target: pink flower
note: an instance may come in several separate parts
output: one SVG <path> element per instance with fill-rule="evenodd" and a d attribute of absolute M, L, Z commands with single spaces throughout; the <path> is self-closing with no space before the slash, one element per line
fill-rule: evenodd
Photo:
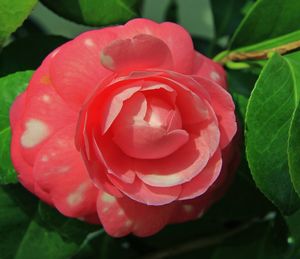
<path fill-rule="evenodd" d="M 101 223 L 110 235 L 118 237 L 133 233 L 139 236 L 147 236 L 155 233 L 169 223 L 182 222 L 200 217 L 209 206 L 223 195 L 233 172 L 236 145 L 232 141 L 237 129 L 233 102 L 226 90 L 225 74 L 222 67 L 195 51 L 190 36 L 183 28 L 173 23 L 157 23 L 144 19 L 135 19 L 124 25 L 86 32 L 52 52 L 44 61 L 35 73 L 26 91 L 17 98 L 11 109 L 12 141 L 12 159 L 22 184 L 41 199 L 56 208 L 66 216 L 80 218 L 93 223 Z"/>

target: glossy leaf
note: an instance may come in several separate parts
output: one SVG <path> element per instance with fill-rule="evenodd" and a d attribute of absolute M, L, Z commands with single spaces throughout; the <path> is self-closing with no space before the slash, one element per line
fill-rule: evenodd
<path fill-rule="evenodd" d="M 293 119 L 292 119 L 290 131 L 289 146 L 288 153 L 289 159 L 289 163 L 292 180 L 294 184 L 294 186 L 299 196 L 300 196 L 300 105 L 298 100 L 298 105 L 293 115 Z"/>
<path fill-rule="evenodd" d="M 247 109 L 246 118 L 246 145 L 247 157 L 253 178 L 260 189 L 274 204 L 278 206 L 283 213 L 288 214 L 292 213 L 300 207 L 300 201 L 294 189 L 290 178 L 288 162 L 288 146 L 289 130 L 291 123 L 293 114 L 296 107 L 295 98 L 298 94 L 300 89 L 300 85 L 295 77 L 295 69 L 287 59 L 275 54 L 266 65 L 261 74 L 250 97 Z"/>
<path fill-rule="evenodd" d="M 0 114 L 0 184 L 4 184 L 17 182 L 16 174 L 11 162 L 10 155 L 10 144 L 11 136 L 9 118 L 9 111 L 12 104 L 17 95 L 19 95 L 26 87 L 32 75 L 32 71 L 27 71 L 25 72 L 21 72 L 9 75 L 0 79 L 0 101 L 1 105 Z"/>
<path fill-rule="evenodd" d="M 231 49 L 235 49 L 240 47 L 255 44 L 267 40 L 276 38 L 295 31 L 300 29 L 300 23 L 295 21 L 300 21 L 300 1 L 282 0 L 258 0 L 249 11 L 237 29 L 232 39 L 231 44 Z"/>
<path fill-rule="evenodd" d="M 50 0 L 42 0 L 41 2 L 46 5 L 49 9 L 66 18 L 81 24 L 84 24 L 92 26 L 100 26 L 119 23 L 122 23 L 137 16 L 140 1 L 136 0 L 97 0 L 90 2 L 91 1 L 79 0 L 74 1 L 72 0 L 58 0 L 54 1 Z"/>
<path fill-rule="evenodd" d="M 38 1 L 36 0 L 21 0 L 23 1 L 15 0 L 1 0 L 0 3 L 0 47 L 10 35 L 12 33 L 20 26 L 21 26 L 24 21 L 30 13 L 35 5 Z"/>
<path fill-rule="evenodd" d="M 53 211 L 49 212 L 49 209 L 43 205 L 20 185 L 8 185 L 0 187 L 0 256 L 1 259 L 8 259 L 12 258 L 23 259 L 55 258 L 62 259 L 69 258 L 78 252 L 82 243 L 85 239 L 88 233 L 96 228 L 77 220 L 66 218 Z M 51 212 L 52 217 L 44 217 Z M 43 212 L 41 215 L 41 209 Z"/>

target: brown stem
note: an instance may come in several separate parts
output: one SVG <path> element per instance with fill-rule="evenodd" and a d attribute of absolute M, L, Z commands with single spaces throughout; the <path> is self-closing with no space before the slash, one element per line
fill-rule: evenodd
<path fill-rule="evenodd" d="M 232 61 L 236 61 L 255 60 L 265 59 L 267 58 L 269 53 L 274 52 L 276 52 L 280 54 L 284 54 L 286 53 L 297 49 L 300 48 L 300 41 L 295 41 L 277 47 L 263 50 L 260 51 L 242 52 L 235 51 L 231 52 L 226 56 L 219 61 L 219 63 L 223 65 L 228 62 Z"/>
<path fill-rule="evenodd" d="M 235 235 L 245 230 L 255 222 L 251 221 L 232 230 L 222 234 L 206 238 L 200 238 L 181 244 L 177 245 L 174 247 L 170 247 L 147 255 L 141 258 L 144 259 L 161 259 L 170 257 L 176 255 L 191 251 L 208 246 L 213 245 L 219 244 L 226 239 Z"/>

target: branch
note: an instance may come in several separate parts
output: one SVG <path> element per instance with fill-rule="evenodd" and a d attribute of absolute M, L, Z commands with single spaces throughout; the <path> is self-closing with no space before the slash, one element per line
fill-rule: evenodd
<path fill-rule="evenodd" d="M 236 61 L 255 60 L 259 60 L 268 58 L 268 55 L 273 52 L 276 52 L 280 54 L 284 54 L 300 48 L 300 41 L 295 41 L 276 47 L 259 51 L 243 52 L 235 51 L 229 52 L 229 54 L 224 57 L 217 62 L 223 65 L 231 61 Z"/>
<path fill-rule="evenodd" d="M 195 250 L 201 248 L 222 243 L 224 240 L 237 234 L 245 230 L 251 226 L 255 221 L 251 221 L 234 229 L 222 234 L 205 238 L 200 238 L 181 244 L 177 245 L 174 247 L 170 247 L 147 255 L 141 258 L 144 259 L 159 259 L 168 258 L 172 256 Z"/>

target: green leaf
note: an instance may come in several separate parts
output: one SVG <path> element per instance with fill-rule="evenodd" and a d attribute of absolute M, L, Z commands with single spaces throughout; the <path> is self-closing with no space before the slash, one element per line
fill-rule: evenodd
<path fill-rule="evenodd" d="M 13 183 L 17 182 L 17 177 L 10 158 L 10 143 L 11 137 L 9 117 L 9 111 L 11 106 L 17 95 L 19 95 L 26 87 L 32 75 L 33 71 L 27 71 L 25 72 L 21 72 L 9 75 L 0 79 L 0 101 L 1 105 L 0 114 L 0 184 L 4 184 Z"/>
<path fill-rule="evenodd" d="M 49 209 L 44 207 L 41 203 L 22 187 L 19 185 L 8 185 L 0 187 L 0 252 L 1 250 L 0 259 L 7 259 L 13 258 L 18 259 L 35 259 L 46 258 L 64 259 L 69 258 L 78 252 L 89 231 L 95 228 L 77 220 L 64 217 L 60 215 L 56 216 L 57 212 L 51 212 L 51 218 L 44 215 L 49 213 Z M 58 227 L 64 229 L 64 231 L 57 231 Z M 54 222 L 52 219 L 53 217 L 58 217 Z M 41 217 L 41 210 L 44 210 Z"/>
<path fill-rule="evenodd" d="M 291 177 L 296 191 L 300 197 L 300 163 L 299 159 L 300 155 L 300 92 L 299 90 L 295 96 L 295 102 L 296 108 L 294 112 L 292 120 L 289 134 L 288 153 L 289 164 Z M 287 61 L 288 60 L 290 67 L 293 71 L 294 75 L 294 79 L 298 90 L 300 87 L 300 52 L 298 51 L 290 54 L 286 56 Z"/>
<path fill-rule="evenodd" d="M 263 70 L 257 82 L 249 100 L 246 115 L 246 149 L 247 157 L 253 178 L 260 189 L 284 214 L 290 214 L 300 208 L 300 201 L 294 189 L 291 181 L 288 163 L 288 147 L 289 129 L 291 124 L 294 111 L 296 107 L 295 98 L 298 94 L 300 89 L 299 78 L 295 72 L 299 68 L 294 67 L 289 60 L 278 55 L 274 54 Z"/>
<path fill-rule="evenodd" d="M 79 0 L 58 0 L 54 1 L 50 0 L 42 0 L 41 2 L 50 9 L 60 15 L 75 22 L 92 26 L 100 26 L 125 22 L 137 16 L 139 6 L 141 3 L 141 1 L 135 0 L 97 0 L 93 1 Z"/>
<path fill-rule="evenodd" d="M 215 31 L 215 38 L 219 38 L 223 36 L 232 34 L 236 28 L 243 17 L 242 10 L 243 7 L 247 1 L 233 0 L 226 0 L 228 1 L 220 0 L 210 0 L 212 10 L 213 14 Z"/>
<path fill-rule="evenodd" d="M 293 118 L 291 123 L 290 134 L 288 150 L 288 154 L 290 170 L 291 176 L 295 189 L 300 197 L 300 105 L 298 101 L 298 105 L 293 115 Z"/>
<path fill-rule="evenodd" d="M 36 0 L 0 0 L 0 25 L 1 23 L 0 30 L 0 47 L 10 35 L 12 33 L 20 26 L 21 26 L 24 21 L 30 13 L 35 5 L 38 1 Z"/>
<path fill-rule="evenodd" d="M 19 71 L 30 70 L 35 70 L 41 63 L 46 56 L 54 49 L 67 41 L 67 39 L 63 37 L 59 36 L 37 35 L 32 35 L 28 37 L 14 41 L 3 49 L 0 55 L 0 76 L 2 76 Z M 29 51 L 33 49 L 35 51 Z"/>
<path fill-rule="evenodd" d="M 300 23 L 295 21 L 300 21 L 300 1 L 282 0 L 259 0 L 253 6 L 247 14 L 236 31 L 232 39 L 231 44 L 231 49 L 235 49 L 237 48 L 254 44 L 267 40 L 276 38 L 295 31 L 300 29 Z"/>

